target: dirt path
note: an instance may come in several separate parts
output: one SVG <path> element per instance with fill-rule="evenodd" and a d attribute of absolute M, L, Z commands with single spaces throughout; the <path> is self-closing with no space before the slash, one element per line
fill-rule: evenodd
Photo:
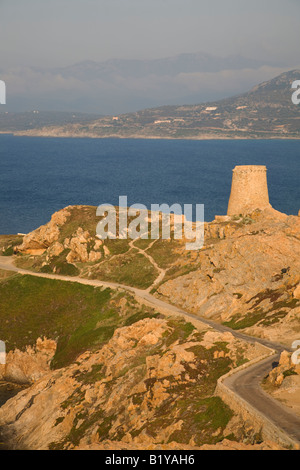
<path fill-rule="evenodd" d="M 155 280 L 152 285 L 148 288 L 147 288 L 146 292 L 149 292 L 164 279 L 166 273 L 165 269 L 160 268 L 153 258 L 146 251 L 152 247 L 157 240 L 155 240 L 148 246 L 146 250 L 140 248 L 135 246 L 134 243 L 137 240 L 132 240 L 129 244 L 131 248 L 137 249 L 139 253 L 146 257 L 159 273 L 159 275 Z"/>
<path fill-rule="evenodd" d="M 252 343 L 259 343 L 274 350 L 277 354 L 241 372 L 238 372 L 226 380 L 226 385 L 236 394 L 245 400 L 262 414 L 277 427 L 285 432 L 294 440 L 300 443 L 300 418 L 294 415 L 291 410 L 274 399 L 263 391 L 260 385 L 263 379 L 272 368 L 274 363 L 278 362 L 280 353 L 287 348 L 280 344 L 263 339 L 252 337 L 196 315 L 192 314 L 159 299 L 149 293 L 149 289 L 143 290 L 116 283 L 85 279 L 83 278 L 62 276 L 54 274 L 34 273 L 30 271 L 18 268 L 14 266 L 12 257 L 0 257 L 0 269 L 3 269 L 23 274 L 57 280 L 73 282 L 100 287 L 108 287 L 114 289 L 120 289 L 131 292 L 141 301 L 167 314 L 173 314 L 202 323 L 220 332 L 229 332 L 237 338 Z M 159 278 L 154 282 L 157 283 Z"/>

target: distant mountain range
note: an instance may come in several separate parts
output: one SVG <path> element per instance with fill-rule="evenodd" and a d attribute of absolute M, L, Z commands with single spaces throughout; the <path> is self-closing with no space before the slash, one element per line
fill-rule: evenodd
<path fill-rule="evenodd" d="M 238 55 L 226 57 L 218 57 L 203 53 L 193 53 L 160 59 L 144 60 L 111 59 L 103 62 L 85 61 L 65 67 L 42 68 L 29 66 L 6 70 L 0 68 L 0 77 L 7 83 L 7 111 L 24 111 L 33 110 L 82 112 L 105 115 L 131 112 L 148 107 L 175 104 L 191 104 L 223 98 L 244 92 L 257 83 L 267 80 L 297 65 L 278 63 L 266 60 L 256 60 Z"/>
<path fill-rule="evenodd" d="M 246 68 L 255 69 L 264 66 L 275 67 L 279 65 L 272 62 L 251 59 L 238 55 L 229 56 L 225 58 L 213 56 L 209 54 L 202 53 L 186 54 L 188 53 L 162 59 L 142 60 L 112 59 L 104 62 L 84 61 L 68 67 L 53 69 L 53 72 L 57 73 L 66 78 L 74 78 L 82 80 L 99 79 L 113 80 L 117 76 L 131 78 L 142 78 L 150 75 L 161 76 L 175 76 L 181 73 L 212 73 L 219 72 L 223 70 L 241 70 Z"/>
<path fill-rule="evenodd" d="M 71 137 L 89 137 L 154 138 L 210 139 L 219 138 L 300 138 L 300 105 L 294 105 L 291 100 L 293 91 L 290 87 L 295 80 L 300 80 L 300 70 L 294 70 L 280 75 L 273 79 L 256 86 L 246 93 L 230 98 L 196 105 L 174 106 L 169 106 L 147 109 L 137 112 L 99 118 L 90 122 L 76 123 L 71 123 L 60 126 L 46 127 L 25 132 L 22 134 L 29 135 Z"/>

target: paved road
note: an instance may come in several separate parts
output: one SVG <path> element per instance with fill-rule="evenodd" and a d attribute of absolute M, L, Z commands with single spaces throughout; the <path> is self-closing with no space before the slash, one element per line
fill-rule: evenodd
<path fill-rule="evenodd" d="M 276 363 L 279 359 L 280 355 L 276 355 L 237 373 L 225 379 L 224 384 L 259 411 L 261 413 L 268 417 L 268 419 L 287 434 L 295 441 L 300 442 L 300 418 L 294 414 L 292 410 L 281 405 L 281 403 L 271 397 L 261 388 L 260 384 L 267 375 L 272 367 L 272 363 Z"/>
<path fill-rule="evenodd" d="M 53 274 L 34 273 L 30 271 L 18 268 L 14 266 L 12 257 L 0 257 L 0 269 L 3 269 L 29 275 L 40 277 L 65 281 L 77 282 L 83 284 L 101 287 L 119 288 L 131 292 L 139 298 L 150 304 L 154 307 L 161 308 L 168 311 L 173 314 L 177 314 L 197 320 L 221 332 L 229 332 L 239 339 L 252 343 L 259 343 L 274 350 L 275 354 L 271 357 L 242 371 L 238 372 L 225 380 L 224 384 L 264 415 L 280 429 L 284 431 L 293 439 L 300 443 L 300 418 L 295 415 L 291 410 L 280 403 L 264 392 L 260 385 L 263 379 L 278 362 L 281 352 L 289 349 L 280 344 L 263 339 L 252 337 L 224 326 L 202 317 L 192 314 L 161 300 L 156 298 L 146 291 L 116 283 L 85 279 L 77 277 L 70 277 Z"/>
<path fill-rule="evenodd" d="M 196 319 L 221 332 L 229 332 L 237 338 L 247 342 L 261 344 L 275 351 L 274 355 L 246 369 L 236 373 L 224 380 L 223 384 L 237 395 L 242 398 L 254 408 L 262 414 L 278 428 L 283 431 L 291 438 L 295 441 L 300 443 L 300 417 L 296 416 L 291 409 L 285 406 L 273 398 L 262 389 L 261 384 L 263 380 L 274 367 L 278 365 L 281 352 L 285 350 L 292 352 L 292 350 L 280 344 L 263 339 L 255 338 L 240 332 L 231 329 L 223 325 L 218 324 L 212 321 L 184 311 L 171 305 L 167 304 L 170 310 L 174 313 L 182 314 L 191 318 Z M 142 292 L 139 296 L 158 307 L 165 307 L 166 303 L 159 300 L 148 294 Z"/>

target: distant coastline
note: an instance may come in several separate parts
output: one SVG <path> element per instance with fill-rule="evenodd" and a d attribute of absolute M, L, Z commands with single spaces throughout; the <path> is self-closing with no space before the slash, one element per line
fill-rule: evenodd
<path fill-rule="evenodd" d="M 31 131 L 5 132 L 0 131 L 0 135 L 10 135 L 18 137 L 28 137 L 51 138 L 68 138 L 81 139 L 85 138 L 96 139 L 113 139 L 128 140 L 132 139 L 139 140 L 182 140 L 191 141 L 214 140 L 300 140 L 300 136 L 289 135 L 281 136 L 283 135 L 266 134 L 258 136 L 247 136 L 215 134 L 204 134 L 200 136 L 176 137 L 156 135 L 146 135 L 140 134 L 124 136 L 116 134 L 113 134 L 102 136 L 90 134 L 58 134 L 38 131 L 36 132 Z"/>
<path fill-rule="evenodd" d="M 291 85 L 300 75 L 300 71 L 294 70 L 280 75 L 269 81 L 258 85 L 248 92 L 242 95 L 213 102 L 193 105 L 167 106 L 145 109 L 135 112 L 113 116 L 102 116 L 96 118 L 88 115 L 82 117 L 78 114 L 76 123 L 71 116 L 63 121 L 61 115 L 53 113 L 38 112 L 33 118 L 31 113 L 20 115 L 9 114 L 0 118 L 0 132 L 11 133 L 15 136 L 85 138 L 99 138 L 165 140 L 258 140 L 264 139 L 273 140 L 300 140 L 300 105 L 295 105 L 292 101 L 292 92 Z"/>
<path fill-rule="evenodd" d="M 10 132 L 0 132 L 0 134 L 5 135 L 12 135 L 16 137 L 32 137 L 64 139 L 113 139 L 128 140 L 132 139 L 137 140 L 189 140 L 193 141 L 210 140 L 300 140 L 300 136 L 289 136 L 267 135 L 254 137 L 238 136 L 214 135 L 206 135 L 195 137 L 176 137 L 160 136 L 138 135 L 132 135 L 126 136 L 114 135 L 114 134 L 106 136 L 86 135 L 72 135 L 34 134 L 30 133 Z"/>

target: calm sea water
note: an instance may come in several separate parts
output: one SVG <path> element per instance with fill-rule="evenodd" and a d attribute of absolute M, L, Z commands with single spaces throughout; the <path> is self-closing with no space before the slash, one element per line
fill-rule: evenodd
<path fill-rule="evenodd" d="M 104 203 L 118 204 L 119 195 L 128 195 L 128 204 L 139 203 L 145 204 L 148 208 L 155 203 L 205 204 L 205 220 L 210 221 L 217 214 L 226 214 L 231 185 L 232 169 L 239 164 L 267 164 L 270 198 L 273 207 L 288 214 L 297 214 L 300 207 L 300 191 L 299 187 L 300 165 L 300 141 L 276 141 L 272 140 L 246 141 L 128 140 L 110 139 L 68 139 L 17 137 L 0 134 L 0 233 L 5 234 L 30 231 L 47 222 L 52 213 L 68 205 L 75 204 L 98 205 Z"/>

